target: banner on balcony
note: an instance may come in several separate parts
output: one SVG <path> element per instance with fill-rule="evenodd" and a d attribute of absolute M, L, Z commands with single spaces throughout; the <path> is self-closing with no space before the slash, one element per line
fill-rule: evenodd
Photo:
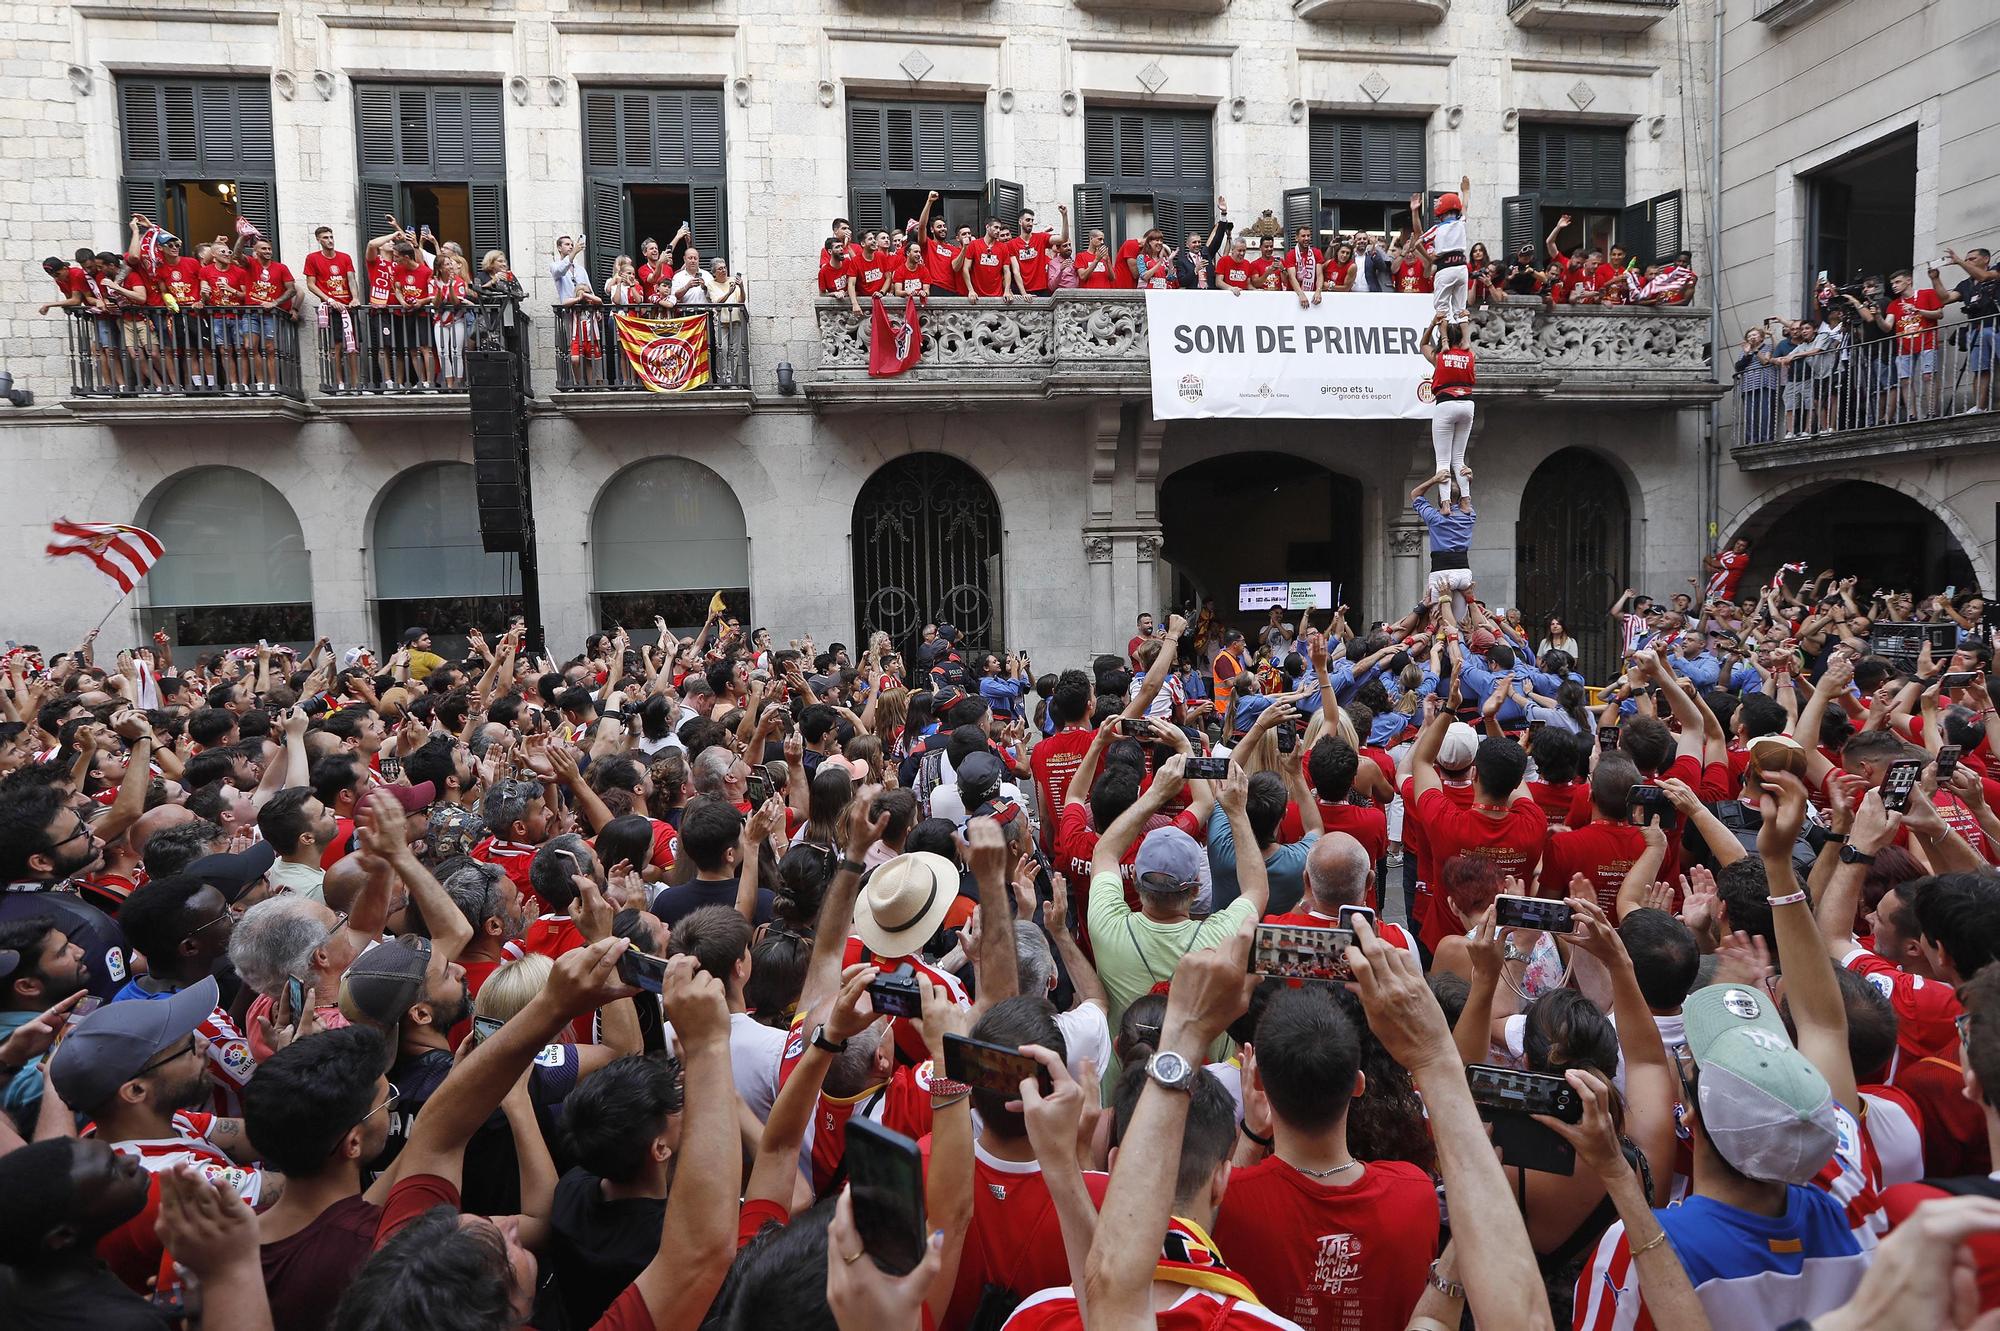
<path fill-rule="evenodd" d="M 1328 293 L 1319 305 L 1303 308 L 1289 292 L 1146 291 L 1153 412 L 1157 419 L 1228 417 L 1299 418 L 1429 418 L 1433 413 L 1429 366 L 1417 346 L 1435 311 L 1429 295 L 1390 293 Z"/>
<path fill-rule="evenodd" d="M 635 376 L 654 392 L 680 392 L 706 385 L 710 379 L 710 350 L 707 317 L 701 315 L 676 318 L 653 318 L 621 312 L 612 315 L 619 342 Z"/>

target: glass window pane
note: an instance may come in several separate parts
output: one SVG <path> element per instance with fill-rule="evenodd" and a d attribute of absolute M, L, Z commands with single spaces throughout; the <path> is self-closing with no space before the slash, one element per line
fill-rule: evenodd
<path fill-rule="evenodd" d="M 615 477 L 599 500 L 592 518 L 592 547 L 596 592 L 738 589 L 749 584 L 749 547 L 742 507 L 725 481 L 706 467 L 682 458 L 656 458 L 633 466 Z"/>
<path fill-rule="evenodd" d="M 446 463 L 412 469 L 392 482 L 377 511 L 373 526 L 375 597 L 381 601 L 436 597 L 493 597 L 519 592 L 517 555 L 484 551 L 479 531 L 473 466 L 463 463 Z"/>
<path fill-rule="evenodd" d="M 160 493 L 142 523 L 162 541 L 165 551 L 146 581 L 148 604 L 155 606 L 217 606 L 311 602 L 310 562 L 297 518 L 290 504 L 272 485 L 249 472 L 230 467 L 208 467 L 182 474 Z"/>

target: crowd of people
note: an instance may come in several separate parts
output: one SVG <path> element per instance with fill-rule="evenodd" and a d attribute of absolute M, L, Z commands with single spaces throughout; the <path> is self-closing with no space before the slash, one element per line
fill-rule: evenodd
<path fill-rule="evenodd" d="M 1619 599 L 1620 673 L 1587 689 L 1564 625 L 1542 636 L 1483 603 L 1465 553 L 1474 514 L 1444 471 L 1411 499 L 1431 528 L 1435 575 L 1425 602 L 1394 622 L 1272 613 L 1255 644 L 1213 612 L 1142 618 L 1125 649 L 1049 672 L 932 623 L 914 644 L 784 642 L 715 610 L 697 634 L 596 632 L 573 653 L 536 652 L 519 622 L 447 656 L 417 628 L 379 665 L 366 648 L 203 652 L 10 649 L 0 692 L 0 1322 L 14 1326 L 313 1328 L 1017 1327 L 1581 1328 L 1964 1327 L 2000 1308 L 2000 1110 L 2000 770 L 1985 604 L 1781 573 L 1747 599 L 1748 543 L 1712 555 L 1684 600 Z"/>
<path fill-rule="evenodd" d="M 1656 264 L 1639 265 L 1622 246 L 1581 236 L 1566 253 L 1561 244 L 1575 219 L 1564 213 L 1543 243 L 1544 260 L 1533 243 L 1522 244 L 1515 255 L 1495 259 L 1483 241 L 1467 245 L 1463 218 L 1470 180 L 1440 197 L 1431 228 L 1418 229 L 1428 216 L 1423 195 L 1411 196 L 1408 225 L 1398 233 L 1360 231 L 1330 235 L 1304 223 L 1286 244 L 1283 227 L 1269 210 L 1239 233 L 1219 197 L 1211 230 L 1190 230 L 1180 242 L 1154 227 L 1111 248 L 1105 229 L 1093 228 L 1073 244 L 1067 206 L 1058 207 L 1059 228 L 1038 230 L 1036 212 L 1024 209 L 1012 221 L 988 216 L 983 232 L 933 216 L 941 197 L 932 190 L 920 214 L 899 229 L 856 232 L 848 218 L 835 217 L 819 256 L 817 288 L 821 295 L 843 298 L 858 316 L 861 299 L 875 297 L 960 297 L 971 300 L 1045 296 L 1058 289 L 1167 289 L 1289 292 L 1308 307 L 1337 292 L 1457 293 L 1456 311 L 1510 297 L 1539 297 L 1545 304 L 1682 305 L 1691 303 L 1698 280 L 1686 250 Z"/>

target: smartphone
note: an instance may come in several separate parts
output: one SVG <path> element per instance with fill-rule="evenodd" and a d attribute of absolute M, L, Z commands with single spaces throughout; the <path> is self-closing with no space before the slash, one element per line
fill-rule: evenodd
<path fill-rule="evenodd" d="M 1226 755 L 1220 756 L 1191 756 L 1185 760 L 1184 775 L 1187 779 L 1226 780 L 1228 776 L 1230 758 Z"/>
<path fill-rule="evenodd" d="M 1600 725 L 1598 733 L 1600 752 L 1611 752 L 1616 750 L 1618 744 L 1620 728 L 1618 724 Z"/>
<path fill-rule="evenodd" d="M 102 1005 L 102 1000 L 94 996 L 87 996 L 79 1001 L 70 1011 L 66 1020 L 66 1027 L 74 1027 L 96 1010 Z"/>
<path fill-rule="evenodd" d="M 924 1255 L 927 1239 L 924 1199 L 924 1169 L 918 1145 L 913 1139 L 885 1127 L 860 1113 L 848 1118 L 845 1130 L 844 1165 L 850 1187 L 853 1218 L 864 1249 L 884 1273 L 903 1276 L 918 1266 Z"/>
<path fill-rule="evenodd" d="M 1296 733 L 1290 723 L 1283 723 L 1277 729 L 1277 744 L 1279 752 L 1283 754 L 1289 754 L 1293 752 L 1296 746 Z"/>
<path fill-rule="evenodd" d="M 1948 781 L 1955 771 L 1962 751 L 1961 745 L 1942 744 L 1936 756 L 1936 769 L 1938 781 L 1941 785 Z"/>
<path fill-rule="evenodd" d="M 1049 1073 L 1040 1063 L 1011 1047 L 948 1033 L 945 1038 L 945 1060 L 947 1076 L 977 1088 L 1002 1094 L 1010 1098 L 1018 1097 L 1021 1081 L 1034 1076 L 1044 1093 L 1052 1093 L 1053 1083 Z"/>
<path fill-rule="evenodd" d="M 289 977 L 286 982 L 285 989 L 286 1005 L 292 1021 L 296 1023 L 304 1011 L 306 998 L 305 988 L 301 980 L 296 977 Z"/>
<path fill-rule="evenodd" d="M 1970 671 L 1963 672 L 1947 672 L 1941 677 L 1939 684 L 1941 689 L 1948 690 L 1966 687 L 1978 679 L 1978 672 Z"/>
<path fill-rule="evenodd" d="M 505 1024 L 504 1019 L 490 1016 L 475 1016 L 472 1020 L 474 1042 L 481 1042 L 491 1038 L 499 1032 Z"/>
<path fill-rule="evenodd" d="M 1495 922 L 1498 927 L 1535 929 L 1557 934 L 1569 934 L 1573 927 L 1573 911 L 1565 902 L 1554 899 L 1501 894 L 1494 899 Z"/>
<path fill-rule="evenodd" d="M 1468 1080 L 1475 1104 L 1481 1108 L 1483 1117 L 1489 1113 L 1526 1115 L 1541 1114 L 1572 1124 L 1581 1122 L 1583 1105 L 1574 1088 L 1561 1076 L 1523 1071 L 1495 1065 L 1474 1064 L 1467 1067 Z"/>
<path fill-rule="evenodd" d="M 1371 927 L 1379 932 L 1379 925 L 1375 911 L 1369 907 L 1358 905 L 1348 905 L 1337 908 L 1337 921 L 1339 929 L 1353 930 L 1352 922 L 1356 917 L 1365 918 Z"/>
<path fill-rule="evenodd" d="M 1540 718 L 1531 718 L 1529 722 L 1528 728 L 1530 732 L 1541 730 L 1546 724 L 1545 720 Z"/>
<path fill-rule="evenodd" d="M 1152 723 L 1146 718 L 1120 717 L 1116 725 L 1116 731 L 1120 736 L 1139 738 L 1150 738 L 1153 733 Z"/>
<path fill-rule="evenodd" d="M 753 808 L 760 807 L 770 795 L 771 791 L 768 777 L 759 769 L 753 767 L 746 781 L 746 798 Z"/>
<path fill-rule="evenodd" d="M 1627 802 L 1628 808 L 1638 815 L 1637 822 L 1640 826 L 1657 822 L 1666 828 L 1673 825 L 1674 809 L 1666 791 L 1658 787 L 1644 784 L 1635 784 L 1629 789 Z"/>
<path fill-rule="evenodd" d="M 1355 941 L 1351 929 L 1265 924 L 1255 926 L 1248 970 L 1257 975 L 1295 980 L 1347 981 L 1353 978 L 1346 957 L 1347 950 Z"/>
<path fill-rule="evenodd" d="M 1882 798 L 1885 811 L 1900 812 L 1907 809 L 1910 796 L 1918 783 L 1924 765 L 1920 759 L 1900 759 L 1890 764 L 1882 786 Z"/>
<path fill-rule="evenodd" d="M 658 994 L 662 992 L 664 975 L 667 959 L 642 952 L 634 948 L 628 948 L 620 957 L 618 962 L 620 977 L 623 982 L 648 992 Z"/>
<path fill-rule="evenodd" d="M 907 962 L 893 970 L 881 974 L 867 987 L 874 1011 L 879 1014 L 900 1017 L 921 1018 L 921 994 L 913 967 Z"/>

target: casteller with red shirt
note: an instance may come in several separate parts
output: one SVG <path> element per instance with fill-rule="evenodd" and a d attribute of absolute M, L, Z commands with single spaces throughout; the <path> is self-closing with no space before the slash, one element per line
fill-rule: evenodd
<path fill-rule="evenodd" d="M 1460 854 L 1486 860 L 1503 875 L 1526 880 L 1541 857 L 1548 834 L 1548 819 L 1522 784 L 1527 762 L 1525 751 L 1512 739 L 1488 737 L 1480 741 L 1473 760 L 1472 798 L 1469 807 L 1462 807 L 1444 794 L 1436 762 L 1452 716 L 1428 697 L 1425 704 L 1436 712 L 1427 720 L 1412 754 L 1412 779 L 1417 801 L 1414 818 L 1421 825 L 1432 863 L 1443 864 Z M 1425 937 L 1439 933 L 1426 921 Z"/>
<path fill-rule="evenodd" d="M 1599 904 L 1609 918 L 1618 919 L 1617 896 L 1625 876 L 1645 849 L 1645 834 L 1629 820 L 1629 799 L 1632 788 L 1641 783 L 1637 767 L 1623 753 L 1602 754 L 1588 784 L 1593 817 L 1586 825 L 1556 831 L 1548 837 L 1542 860 L 1539 895 L 1558 898 L 1568 895 L 1572 876 L 1580 874 L 1591 881 Z"/>

